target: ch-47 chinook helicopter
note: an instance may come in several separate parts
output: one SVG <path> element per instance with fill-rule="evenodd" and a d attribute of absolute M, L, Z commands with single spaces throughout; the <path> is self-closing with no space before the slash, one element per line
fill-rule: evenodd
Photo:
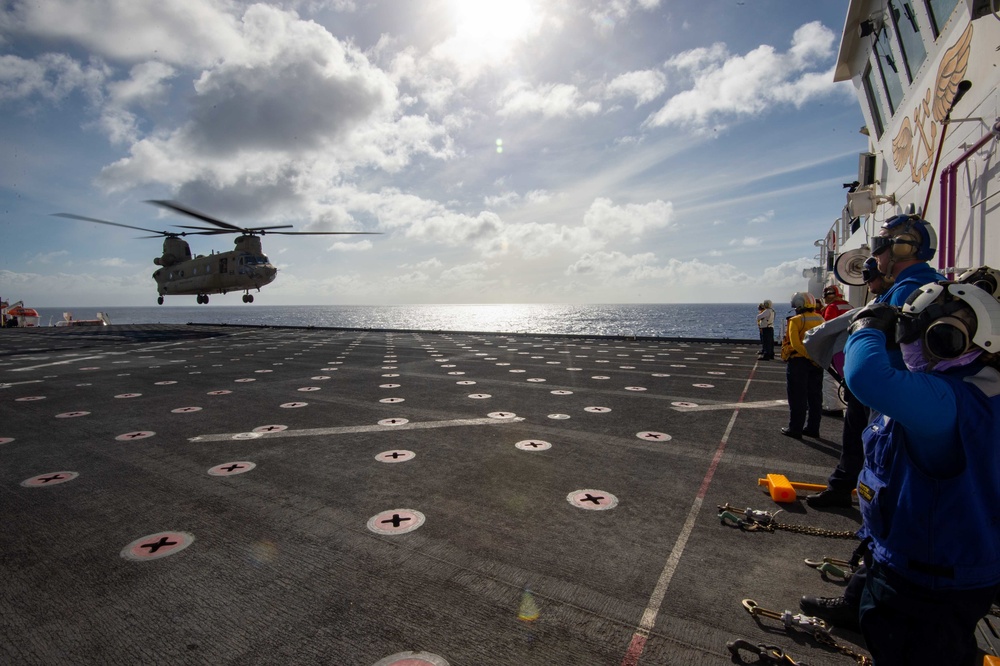
<path fill-rule="evenodd" d="M 276 278 L 277 270 L 263 253 L 260 237 L 268 234 L 291 235 L 353 235 L 376 234 L 378 232 L 300 232 L 275 230 L 292 228 L 288 225 L 243 228 L 212 217 L 173 201 L 153 200 L 147 202 L 198 219 L 215 227 L 173 225 L 181 228 L 195 231 L 160 231 L 67 213 L 57 213 L 56 216 L 133 229 L 155 234 L 141 238 L 164 237 L 163 254 L 152 261 L 160 268 L 151 275 L 157 283 L 158 295 L 157 302 L 162 305 L 166 295 L 196 295 L 198 304 L 208 304 L 210 294 L 225 294 L 232 291 L 244 291 L 243 302 L 252 304 L 254 297 L 249 293 L 252 288 L 258 291 Z M 182 237 L 190 235 L 217 235 L 221 234 L 240 234 L 235 240 L 235 249 L 227 252 L 214 252 L 208 256 L 192 256 L 189 245 Z"/>

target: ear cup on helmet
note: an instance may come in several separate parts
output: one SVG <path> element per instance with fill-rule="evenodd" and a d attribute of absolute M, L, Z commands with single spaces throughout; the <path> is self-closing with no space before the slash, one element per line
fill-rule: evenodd
<path fill-rule="evenodd" d="M 933 322 L 927 327 L 923 337 L 923 346 L 926 352 L 935 359 L 946 360 L 957 358 L 970 349 L 970 335 L 967 325 L 959 318 L 948 316 Z"/>
<path fill-rule="evenodd" d="M 904 215 L 899 215 L 891 218 L 882 225 L 883 229 L 889 230 L 890 234 L 898 241 L 891 246 L 892 257 L 896 260 L 904 260 L 915 259 L 927 262 L 935 256 L 937 243 L 936 233 L 928 222 L 916 216 Z"/>

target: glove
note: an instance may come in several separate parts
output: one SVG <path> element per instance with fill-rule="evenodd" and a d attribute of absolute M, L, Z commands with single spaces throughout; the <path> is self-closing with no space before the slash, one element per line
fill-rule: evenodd
<path fill-rule="evenodd" d="M 885 334 L 888 348 L 897 346 L 895 339 L 896 322 L 899 312 L 899 308 L 882 303 L 875 303 L 864 307 L 853 316 L 848 331 L 849 335 L 864 328 L 873 328 L 881 331 Z"/>

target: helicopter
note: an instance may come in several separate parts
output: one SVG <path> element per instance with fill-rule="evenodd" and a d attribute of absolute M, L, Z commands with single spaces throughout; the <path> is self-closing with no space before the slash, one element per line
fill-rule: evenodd
<path fill-rule="evenodd" d="M 148 203 L 200 220 L 214 227 L 178 225 L 173 226 L 194 231 L 160 231 L 68 213 L 55 213 L 54 216 L 138 230 L 154 234 L 140 238 L 164 237 L 162 256 L 154 258 L 153 263 L 160 267 L 152 275 L 157 284 L 158 294 L 157 303 L 162 305 L 167 295 L 196 295 L 198 304 L 208 304 L 210 294 L 225 294 L 231 291 L 244 291 L 242 299 L 244 303 L 253 303 L 254 297 L 249 290 L 259 290 L 276 279 L 278 269 L 272 265 L 262 249 L 261 237 L 267 234 L 292 235 L 378 235 L 378 232 L 301 232 L 276 230 L 292 228 L 292 224 L 244 228 L 215 218 L 174 201 L 148 199 Z M 213 252 L 208 256 L 200 255 L 192 256 L 189 244 L 182 238 L 191 235 L 216 235 L 239 234 L 234 242 L 236 248 L 227 252 Z"/>

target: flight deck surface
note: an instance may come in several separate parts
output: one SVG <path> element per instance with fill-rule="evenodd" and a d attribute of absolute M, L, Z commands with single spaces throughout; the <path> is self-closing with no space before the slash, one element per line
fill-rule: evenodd
<path fill-rule="evenodd" d="M 776 646 L 812 666 L 849 665 L 854 660 L 773 619 L 751 617 L 740 602 L 749 597 L 765 608 L 797 612 L 800 595 L 838 596 L 844 583 L 822 577 L 803 560 L 851 556 L 855 541 L 789 532 L 748 532 L 720 522 L 718 505 L 777 511 L 779 522 L 850 532 L 860 523 L 857 507 L 819 512 L 798 502 L 776 505 L 756 481 L 771 472 L 795 481 L 824 483 L 839 454 L 841 419 L 823 418 L 820 438 L 787 439 L 778 430 L 788 422 L 783 362 L 756 360 L 756 344 L 524 335 L 206 326 L 137 325 L 0 331 L 0 486 L 3 502 L 0 662 L 25 664 L 135 663 L 535 665 L 731 664 L 726 642 L 740 638 Z M 864 649 L 860 634 L 835 628 L 833 638 L 853 650 Z"/>

